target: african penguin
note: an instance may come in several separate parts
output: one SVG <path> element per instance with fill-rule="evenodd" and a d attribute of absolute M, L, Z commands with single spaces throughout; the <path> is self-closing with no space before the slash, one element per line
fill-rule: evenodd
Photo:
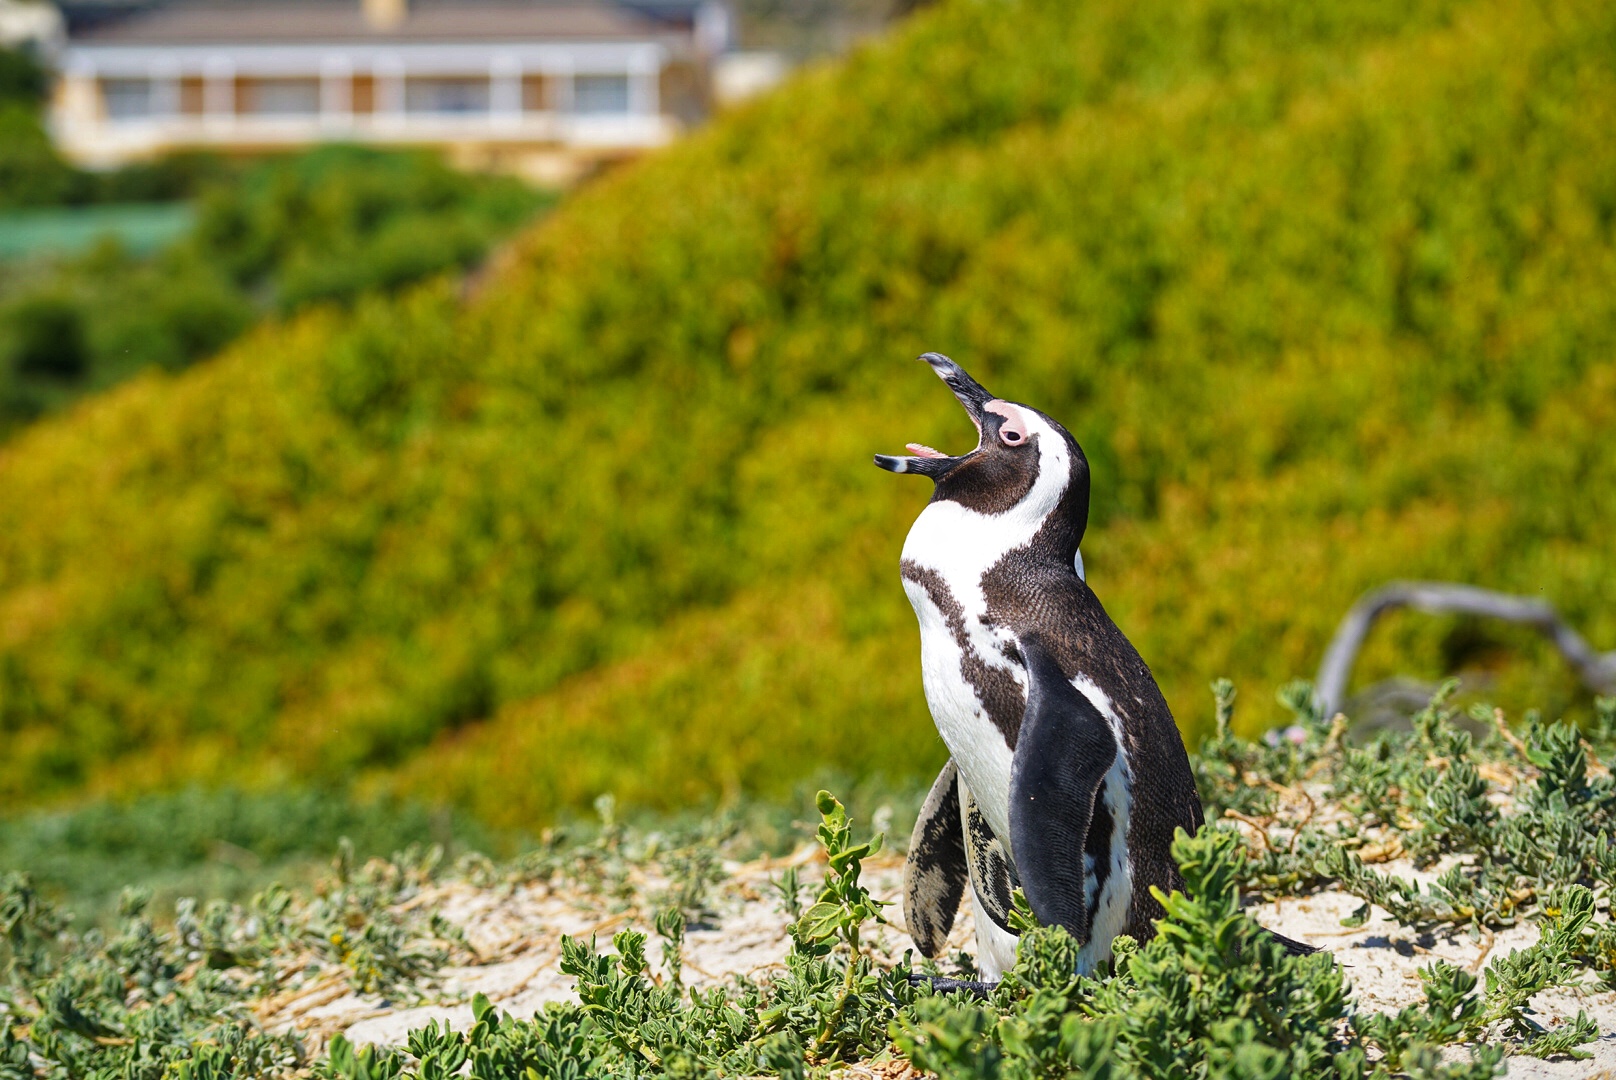
<path fill-rule="evenodd" d="M 1148 890 L 1183 888 L 1169 848 L 1176 827 L 1195 832 L 1204 819 L 1190 764 L 1172 715 L 1148 667 L 1087 586 L 1077 548 L 1086 528 L 1090 487 L 1088 464 L 1077 442 L 1060 424 L 1038 410 L 996 398 L 949 358 L 931 352 L 922 357 L 953 392 L 979 430 L 978 447 L 956 458 L 910 443 L 911 456 L 876 456 L 875 464 L 894 473 L 919 473 L 935 481 L 934 495 L 909 532 L 901 558 L 902 583 L 919 619 L 924 696 L 951 757 L 929 792 L 914 830 L 905 872 L 905 915 L 920 951 L 934 957 L 942 950 L 968 881 L 976 904 L 978 965 L 986 980 L 995 980 L 1014 962 L 1016 937 L 1009 927 L 1012 888 L 1020 886 L 1041 923 L 1062 925 L 1080 942 L 1079 970 L 1086 973 L 1111 956 L 1111 941 L 1121 933 L 1147 940 L 1163 911 Z"/>

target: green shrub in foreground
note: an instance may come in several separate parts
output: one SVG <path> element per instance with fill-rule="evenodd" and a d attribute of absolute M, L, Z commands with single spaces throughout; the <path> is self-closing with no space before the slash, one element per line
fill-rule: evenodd
<path fill-rule="evenodd" d="M 1049 1080 L 1071 1076 L 1173 1080 L 1263 1080 L 1287 1076 L 1477 1080 L 1497 1074 L 1502 1052 L 1574 1056 L 1597 1031 L 1585 1015 L 1547 1028 L 1530 1008 L 1538 993 L 1611 977 L 1616 948 L 1605 819 L 1616 798 L 1598 755 L 1610 749 L 1608 724 L 1589 748 L 1568 725 L 1528 725 L 1524 739 L 1500 729 L 1478 743 L 1459 723 L 1445 687 L 1404 735 L 1378 733 L 1366 748 L 1311 710 L 1305 685 L 1284 689 L 1302 737 L 1252 743 L 1231 732 L 1232 688 L 1218 685 L 1219 732 L 1197 761 L 1211 812 L 1234 811 L 1250 839 L 1219 823 L 1174 840 L 1186 890 L 1160 898 L 1166 911 L 1151 942 L 1117 941 L 1115 964 L 1086 978 L 1073 975 L 1078 945 L 1060 928 L 1027 927 L 1012 973 L 984 1000 L 935 993 L 904 966 L 880 967 L 862 948 L 880 911 L 861 879 L 880 838 L 860 841 L 842 803 L 821 791 L 818 835 L 828 871 L 807 906 L 797 879 L 781 880 L 782 907 L 793 916 L 781 968 L 698 989 L 685 983 L 681 949 L 690 919 L 707 918 L 734 830 L 720 821 L 693 828 L 629 826 L 603 803 L 600 829 L 579 837 L 556 834 L 506 866 L 469 856 L 454 873 L 491 891 L 521 884 L 634 913 L 662 939 L 659 971 L 641 928 L 622 929 L 605 951 L 593 941 L 564 940 L 560 968 L 576 980 L 577 999 L 520 1019 L 475 1000 L 475 1026 L 461 1034 L 436 1023 L 411 1032 L 405 1048 L 355 1048 L 339 1040 L 314 1061 L 296 1038 L 265 1035 L 250 1019 L 264 998 L 335 983 L 394 1002 L 429 1001 L 449 960 L 471 961 L 459 931 L 421 901 L 441 871 L 436 851 L 358 864 L 348 846 L 314 893 L 270 887 L 246 904 L 179 902 L 170 921 L 154 919 L 142 893 L 127 894 L 116 926 L 81 933 L 22 874 L 0 876 L 0 1067 L 6 1080 L 125 1076 L 280 1077 L 307 1068 L 330 1080 L 445 1080 L 463 1069 L 478 1080 L 723 1075 L 815 1076 L 900 1056 L 946 1080 Z M 1423 1001 L 1385 1015 L 1357 1009 L 1343 971 L 1326 956 L 1290 957 L 1241 909 L 1240 888 L 1294 893 L 1328 885 L 1374 900 L 1405 930 L 1459 933 L 1533 919 L 1536 943 L 1492 958 L 1480 976 L 1437 961 L 1420 971 Z M 1461 856 L 1462 873 L 1420 890 L 1350 857 L 1338 881 L 1331 851 L 1394 839 L 1412 850 Z M 1471 773 L 1511 788 L 1488 819 L 1498 844 L 1476 848 Z M 1459 906 L 1465 890 L 1515 896 L 1511 910 Z M 1287 817 L 1281 810 L 1304 781 L 1323 805 Z M 1470 1043 L 1469 1059 L 1443 1063 L 1439 1049 Z M 633 879 L 664 883 L 637 894 Z M 1567 847 L 1568 831 L 1594 835 Z"/>
<path fill-rule="evenodd" d="M 159 923 L 148 912 L 149 896 L 137 889 L 126 890 L 115 929 L 75 933 L 64 915 L 35 890 L 25 874 L 0 873 L 0 1073 L 6 1080 L 177 1076 L 190 1080 L 289 1075 L 305 1055 L 294 1034 L 266 1035 L 254 1021 L 250 1005 L 270 995 L 336 974 L 354 991 L 416 1001 L 451 956 L 468 957 L 461 935 L 435 912 L 411 909 L 409 903 L 431 879 L 442 851 L 416 851 L 359 866 L 345 846 L 322 892 L 311 898 L 272 885 L 245 905 L 181 900 L 171 922 Z"/>
<path fill-rule="evenodd" d="M 614 956 L 571 938 L 565 941 L 561 969 L 577 978 L 579 1002 L 548 1005 L 530 1021 L 503 1015 L 480 997 L 474 1004 L 476 1023 L 466 1034 L 433 1025 L 411 1032 L 405 1050 L 357 1050 L 339 1039 L 317 1071 L 331 1080 L 435 1080 L 466 1064 L 479 1080 L 528 1075 L 535 1077 L 745 1075 L 800 1077 L 898 1051 L 919 1068 L 948 1080 L 1069 1077 L 1236 1078 L 1413 1076 L 1441 1080 L 1493 1077 L 1499 1073 L 1500 1047 L 1478 1046 L 1467 1063 L 1440 1064 L 1436 1048 L 1481 1035 L 1483 1009 L 1474 978 L 1439 963 L 1426 971 L 1427 1004 L 1390 1017 L 1355 1018 L 1342 973 L 1328 956 L 1291 957 L 1238 908 L 1241 844 L 1233 834 L 1209 828 L 1174 842 L 1189 892 L 1163 896 L 1167 911 L 1156 938 L 1141 948 L 1124 941 L 1113 971 L 1091 979 L 1074 976 L 1077 945 L 1061 928 L 1031 929 L 1023 939 L 1016 966 L 985 1004 L 911 987 L 903 971 L 877 973 L 860 953 L 814 947 L 815 940 L 856 939 L 868 896 L 833 885 L 800 923 L 782 975 L 760 981 L 738 976 L 731 986 L 696 992 L 650 972 L 643 933 L 624 931 L 613 937 Z M 822 795 L 828 858 L 856 882 L 858 861 L 839 803 Z M 1561 1052 L 1592 1036 L 1585 1023 L 1557 1034 Z M 839 911 L 841 929 L 818 938 L 808 928 L 828 925 Z"/>
<path fill-rule="evenodd" d="M 1173 848 L 1185 877 L 1186 892 L 1159 897 L 1167 910 L 1156 937 L 1141 947 L 1124 940 L 1117 951 L 1114 972 L 1090 980 L 1071 975 L 1078 947 L 1060 927 L 1031 930 L 1023 938 L 1016 967 L 984 1007 L 931 997 L 894 1022 L 895 1041 L 917 1066 L 950 1080 L 1079 1076 L 1182 1078 L 1381 1077 L 1404 1071 L 1416 1077 L 1478 1078 L 1498 1075 L 1501 1048 L 1477 1047 L 1469 1064 L 1439 1065 L 1435 1048 L 1476 1037 L 1481 1026 L 1443 1024 L 1447 1011 L 1476 1013 L 1475 979 L 1440 963 L 1427 971 L 1427 1007 L 1404 1010 L 1399 1024 L 1354 1015 L 1343 973 L 1329 955 L 1291 956 L 1240 909 L 1237 887 L 1243 859 L 1241 841 L 1230 833 L 1207 828 L 1193 838 L 1180 830 Z M 1452 977 L 1470 980 L 1460 995 L 1443 994 Z M 1577 1042 L 1593 1035 L 1580 1027 Z"/>

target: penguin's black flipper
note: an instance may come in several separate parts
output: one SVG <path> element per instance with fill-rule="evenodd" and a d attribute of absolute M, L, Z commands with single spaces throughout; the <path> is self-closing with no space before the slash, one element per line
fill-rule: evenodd
<path fill-rule="evenodd" d="M 1090 927 L 1085 898 L 1084 854 L 1096 795 L 1118 752 L 1113 730 L 1094 704 L 1078 691 L 1035 637 L 1026 637 L 1019 643 L 1028 678 L 1028 696 L 1011 768 L 1009 818 L 1013 856 L 1027 900 L 1042 925 L 1063 925 L 1080 943 L 1088 940 Z"/>
<path fill-rule="evenodd" d="M 968 878 L 956 768 L 951 758 L 935 781 L 923 803 L 912 834 L 904 868 L 904 915 L 910 935 L 923 955 L 936 958 L 943 950 L 957 914 Z"/>

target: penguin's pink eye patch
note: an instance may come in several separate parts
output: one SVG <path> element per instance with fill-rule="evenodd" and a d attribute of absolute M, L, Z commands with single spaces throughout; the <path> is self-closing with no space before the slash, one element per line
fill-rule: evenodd
<path fill-rule="evenodd" d="M 1010 447 L 1018 447 L 1026 444 L 1029 438 L 1025 419 L 1018 408 L 1010 403 L 996 400 L 988 402 L 983 410 L 997 414 L 1004 418 L 999 428 L 998 436 L 1001 442 Z"/>

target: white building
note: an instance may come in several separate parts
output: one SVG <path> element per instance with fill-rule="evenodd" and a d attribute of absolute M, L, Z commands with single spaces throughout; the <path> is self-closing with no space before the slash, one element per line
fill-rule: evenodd
<path fill-rule="evenodd" d="M 48 58 L 54 56 L 64 36 L 64 23 L 60 12 L 54 5 L 43 0 L 0 0 L 0 46 L 8 48 L 23 48 L 41 57 Z"/>
<path fill-rule="evenodd" d="M 502 167 L 556 180 L 591 159 L 621 155 L 664 143 L 707 106 L 709 62 L 728 45 L 729 11 L 718 3 L 509 0 L 263 0 L 180 0 L 71 33 L 62 54 L 51 126 L 62 153 L 83 165 L 107 166 L 184 147 L 251 153 L 330 141 L 445 147 L 461 164 Z"/>

